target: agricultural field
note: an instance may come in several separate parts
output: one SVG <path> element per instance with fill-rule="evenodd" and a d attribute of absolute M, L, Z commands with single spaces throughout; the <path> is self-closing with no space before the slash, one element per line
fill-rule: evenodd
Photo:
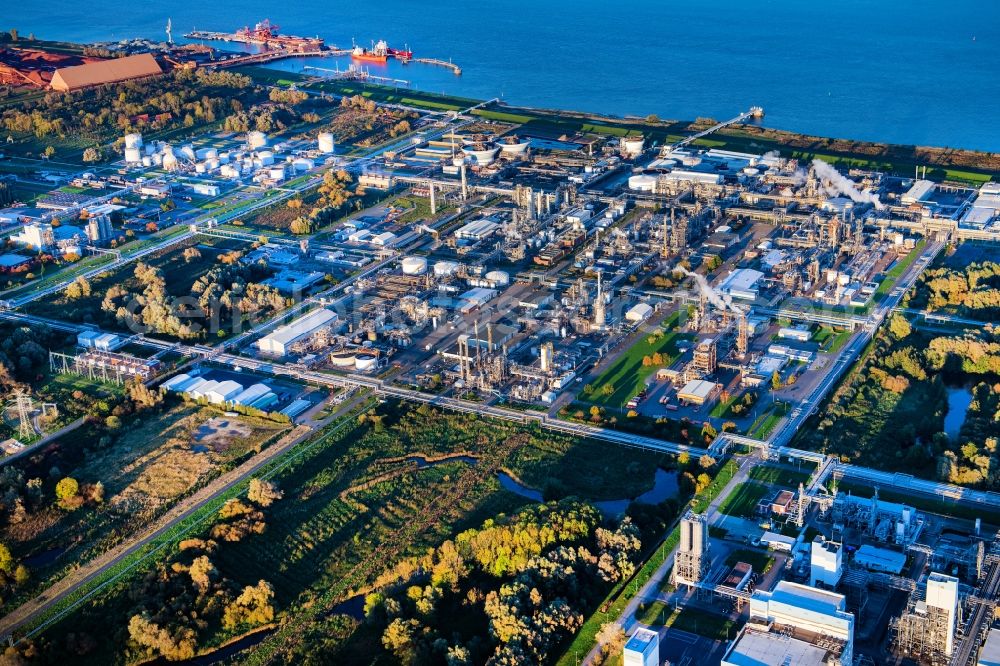
<path fill-rule="evenodd" d="M 339 638 L 324 641 L 324 653 L 330 658 L 348 648 L 351 654 L 379 649 L 376 635 L 354 631 L 354 620 L 341 615 L 326 616 L 325 611 L 370 590 L 382 573 L 404 557 L 421 555 L 425 549 L 495 516 L 536 504 L 527 497 L 504 489 L 496 475 L 500 469 L 551 498 L 606 499 L 618 493 L 634 497 L 652 487 L 655 468 L 674 464 L 673 457 L 629 450 L 628 455 L 608 455 L 608 444 L 544 433 L 513 424 L 439 412 L 433 408 L 390 402 L 363 416 L 339 434 L 320 441 L 270 480 L 284 496 L 264 510 L 265 531 L 222 543 L 209 553 L 219 578 L 237 589 L 265 580 L 273 587 L 276 616 L 290 627 L 263 644 L 287 656 L 304 655 L 303 637 L 317 630 Z M 143 575 L 136 574 L 76 613 L 52 632 L 54 646 L 63 632 L 85 632 L 97 642 L 86 660 L 91 663 L 129 662 L 140 656 L 126 650 L 129 619 L 137 610 L 132 596 Z M 216 628 L 197 633 L 198 651 L 207 651 L 233 637 L 233 632 Z M 188 534 L 189 538 L 208 539 L 212 534 Z"/>
<path fill-rule="evenodd" d="M 228 417 L 216 408 L 173 402 L 149 408 L 131 416 L 120 408 L 106 407 L 112 412 L 105 420 L 86 423 L 31 454 L 8 464 L 0 473 L 0 483 L 11 503 L 5 507 L 9 514 L 0 539 L 31 572 L 30 584 L 20 587 L 17 595 L 3 598 L 6 611 L 63 575 L 76 562 L 89 560 L 145 526 L 181 498 L 263 448 L 287 429 L 287 425 L 251 417 Z M 77 489 L 68 500 L 59 484 L 70 478 Z M 105 399 L 109 405 L 117 401 L 110 392 Z M 122 405 L 120 390 L 117 402 Z"/>

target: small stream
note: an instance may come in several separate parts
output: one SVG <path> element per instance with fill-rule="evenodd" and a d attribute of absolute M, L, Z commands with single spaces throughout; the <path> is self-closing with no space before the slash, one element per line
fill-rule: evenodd
<path fill-rule="evenodd" d="M 957 441 L 973 398 L 972 390 L 966 386 L 959 387 L 946 387 L 948 405 L 948 409 L 944 419 L 944 431 L 952 441 Z"/>

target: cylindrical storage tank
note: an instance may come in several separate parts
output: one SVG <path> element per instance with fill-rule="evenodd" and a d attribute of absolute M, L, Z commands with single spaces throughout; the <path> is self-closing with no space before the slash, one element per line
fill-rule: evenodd
<path fill-rule="evenodd" d="M 141 148 L 143 144 L 142 137 L 141 133 L 133 133 L 125 135 L 124 140 L 126 148 Z"/>
<path fill-rule="evenodd" d="M 166 170 L 172 170 L 177 168 L 178 164 L 176 156 L 172 153 L 166 153 L 163 157 L 162 165 Z"/>
<path fill-rule="evenodd" d="M 204 158 L 207 160 L 216 159 L 218 158 L 218 150 L 214 148 L 208 148 L 205 152 Z"/>
<path fill-rule="evenodd" d="M 220 164 L 228 164 L 230 161 L 230 153 L 224 152 L 219 155 L 218 159 Z"/>
<path fill-rule="evenodd" d="M 695 166 L 701 163 L 702 159 L 700 157 L 691 155 L 693 156 L 685 156 L 681 158 L 682 164 L 686 166 Z"/>
<path fill-rule="evenodd" d="M 632 157 L 638 156 L 643 152 L 644 144 L 644 139 L 641 137 L 630 137 L 622 138 L 621 141 L 622 152 L 626 155 Z"/>
<path fill-rule="evenodd" d="M 140 163 L 142 158 L 141 149 L 138 147 L 127 147 L 125 150 L 125 161 L 131 164 Z"/>
<path fill-rule="evenodd" d="M 207 170 L 213 171 L 219 168 L 220 164 L 219 159 L 209 159 L 205 162 Z"/>
<path fill-rule="evenodd" d="M 513 155 L 522 154 L 526 152 L 529 146 L 529 142 L 526 140 L 522 140 L 518 137 L 514 135 L 500 138 L 499 143 L 500 147 L 504 154 Z"/>
<path fill-rule="evenodd" d="M 178 152 L 179 156 L 183 157 L 193 162 L 196 158 L 196 154 L 193 146 L 189 145 L 185 145 L 180 148 Z"/>
<path fill-rule="evenodd" d="M 503 271 L 496 270 L 494 271 L 490 271 L 485 274 L 485 278 L 489 281 L 494 283 L 499 286 L 509 286 L 510 278 L 509 274 Z"/>
<path fill-rule="evenodd" d="M 463 156 L 457 156 L 453 158 L 452 162 L 454 166 L 462 166 L 465 162 L 465 157 Z"/>
<path fill-rule="evenodd" d="M 321 132 L 317 138 L 319 152 L 329 154 L 335 153 L 334 152 L 335 147 L 333 134 L 328 132 Z"/>
<path fill-rule="evenodd" d="M 691 551 L 694 554 L 702 554 L 705 536 L 704 531 L 704 523 L 698 520 L 692 522 L 691 529 L 692 548 Z"/>
<path fill-rule="evenodd" d="M 760 170 L 752 167 L 746 167 L 742 170 L 744 174 L 752 177 L 760 175 Z"/>
<path fill-rule="evenodd" d="M 143 156 L 141 162 L 144 167 L 151 167 L 153 163 L 152 157 L 148 156 Z"/>
<path fill-rule="evenodd" d="M 460 264 L 450 261 L 439 261 L 434 264 L 434 275 L 438 277 L 447 277 L 453 275 L 457 270 Z"/>
<path fill-rule="evenodd" d="M 375 356 L 367 355 L 358 355 L 355 359 L 355 369 L 359 371 L 370 371 L 375 369 L 377 365 L 377 359 Z"/>
<path fill-rule="evenodd" d="M 347 367 L 356 366 L 356 355 L 351 352 L 343 352 L 331 354 L 330 359 L 331 365 L 335 367 Z"/>
<path fill-rule="evenodd" d="M 629 189 L 630 189 L 642 192 L 653 192 L 657 180 L 655 176 L 644 174 L 639 174 L 629 177 L 628 183 Z"/>
<path fill-rule="evenodd" d="M 253 150 L 266 146 L 268 142 L 266 134 L 260 131 L 250 131 L 247 135 L 247 142 L 250 149 Z"/>
<path fill-rule="evenodd" d="M 407 275 L 422 275 L 426 273 L 428 263 L 426 258 L 418 256 L 410 256 L 402 259 L 401 265 L 403 273 Z"/>
<path fill-rule="evenodd" d="M 274 163 L 274 156 L 273 152 L 269 151 L 261 151 L 256 154 L 262 165 L 270 165 Z"/>
<path fill-rule="evenodd" d="M 152 161 L 154 165 L 158 166 L 162 164 L 163 162 L 163 156 L 159 154 L 154 154 L 152 157 Z"/>
<path fill-rule="evenodd" d="M 680 527 L 680 538 L 678 547 L 681 552 L 689 552 L 692 550 L 691 537 L 691 522 L 687 520 L 682 520 Z"/>

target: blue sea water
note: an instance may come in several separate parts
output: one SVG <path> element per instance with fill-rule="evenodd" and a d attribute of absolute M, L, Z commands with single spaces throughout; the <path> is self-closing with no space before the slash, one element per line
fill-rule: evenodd
<path fill-rule="evenodd" d="M 473 3 L 450 0 L 352 2 L 321 0 L 278 3 L 264 1 L 123 3 L 119 0 L 52 0 L 5 4 L 2 23 L 45 38 L 93 41 L 141 36 L 162 39 L 167 18 L 172 18 L 175 38 L 192 28 L 227 31 L 268 17 L 288 34 L 319 35 L 340 47 L 382 38 L 394 46 L 408 45 L 419 56 L 452 59 L 464 69 L 460 78 L 441 68 L 393 63 L 371 72 L 412 81 L 416 88 L 480 98 L 502 97 L 511 103 L 624 115 L 657 114 L 665 119 L 728 118 L 756 103 L 767 110 L 765 125 L 825 136 L 1000 151 L 1000 2 L 993 0 L 881 0 L 628 0 L 612 3 L 595 0 L 515 0 Z M 312 65 L 332 68 L 338 64 L 326 58 Z M 309 63 L 297 61 L 283 65 L 296 70 Z"/>

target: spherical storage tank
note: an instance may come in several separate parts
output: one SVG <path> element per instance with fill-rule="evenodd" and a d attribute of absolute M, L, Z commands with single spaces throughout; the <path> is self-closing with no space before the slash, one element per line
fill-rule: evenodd
<path fill-rule="evenodd" d="M 426 273 L 428 264 L 426 258 L 417 256 L 410 256 L 404 258 L 401 263 L 403 273 L 407 275 L 422 275 Z"/>
<path fill-rule="evenodd" d="M 266 146 L 268 142 L 267 136 L 265 133 L 258 131 L 250 131 L 247 135 L 247 142 L 250 149 L 253 150 Z"/>
<path fill-rule="evenodd" d="M 496 270 L 487 272 L 484 277 L 489 281 L 499 286 L 505 286 L 509 285 L 510 277 L 508 273 L 503 271 Z"/>
<path fill-rule="evenodd" d="M 330 154 L 334 152 L 334 147 L 335 147 L 333 134 L 328 132 L 323 132 L 318 135 L 318 150 L 322 153 Z"/>

